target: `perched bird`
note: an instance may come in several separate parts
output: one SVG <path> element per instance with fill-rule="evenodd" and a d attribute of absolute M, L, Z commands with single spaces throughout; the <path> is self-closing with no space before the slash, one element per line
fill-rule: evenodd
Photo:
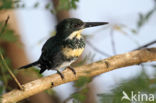
<path fill-rule="evenodd" d="M 108 24 L 108 22 L 84 22 L 79 19 L 75 18 L 67 18 L 60 22 L 56 27 L 56 35 L 48 39 L 45 44 L 44 44 L 42 49 L 42 53 L 39 59 L 36 61 L 30 64 L 21 67 L 18 69 L 23 69 L 28 68 L 34 66 L 38 66 L 41 68 L 40 73 L 44 72 L 46 69 L 50 70 L 48 69 L 56 70 L 59 75 L 60 73 L 60 75 L 62 79 L 64 78 L 63 74 L 58 70 L 61 68 L 65 68 L 67 67 L 72 70 L 73 73 L 76 74 L 75 70 L 71 67 L 70 68 L 70 64 L 77 60 L 78 58 L 82 53 L 85 47 L 85 42 L 81 34 L 82 30 L 86 28 L 91 27 Z"/>

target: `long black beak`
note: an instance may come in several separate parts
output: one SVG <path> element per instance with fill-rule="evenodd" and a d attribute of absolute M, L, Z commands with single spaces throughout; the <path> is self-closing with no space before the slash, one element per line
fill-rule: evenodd
<path fill-rule="evenodd" d="M 84 28 L 92 27 L 97 26 L 104 25 L 108 24 L 108 22 L 85 22 Z"/>

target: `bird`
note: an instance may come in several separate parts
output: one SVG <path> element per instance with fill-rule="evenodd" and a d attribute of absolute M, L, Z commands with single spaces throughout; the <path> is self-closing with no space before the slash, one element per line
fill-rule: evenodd
<path fill-rule="evenodd" d="M 29 68 L 33 66 L 38 66 L 40 69 L 40 73 L 43 73 L 46 69 L 50 70 L 56 70 L 59 75 L 60 75 L 62 79 L 64 79 L 64 75 L 61 73 L 59 69 L 62 68 L 69 68 L 76 76 L 76 72 L 75 71 L 70 65 L 77 60 L 84 50 L 85 46 L 85 41 L 81 33 L 83 29 L 91 27 L 103 25 L 108 24 L 108 22 L 84 22 L 81 20 L 77 18 L 66 18 L 56 25 L 56 35 L 52 37 L 51 37 L 46 41 L 41 50 L 41 55 L 38 60 L 34 62 L 24 66 L 23 66 L 18 69 L 25 69 Z"/>

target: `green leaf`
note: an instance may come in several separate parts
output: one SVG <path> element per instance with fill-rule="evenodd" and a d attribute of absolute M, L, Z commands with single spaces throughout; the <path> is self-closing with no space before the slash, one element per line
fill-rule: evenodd
<path fill-rule="evenodd" d="M 75 82 L 74 86 L 79 88 L 83 86 L 91 81 L 91 78 L 87 77 L 79 77 L 79 79 Z"/>
<path fill-rule="evenodd" d="M 56 95 L 56 93 L 53 89 L 49 89 L 45 91 L 47 92 L 46 93 L 52 96 Z"/>
<path fill-rule="evenodd" d="M 80 93 L 85 94 L 89 93 L 88 92 L 88 88 L 83 88 L 80 92 Z"/>
<path fill-rule="evenodd" d="M 145 14 L 140 13 L 139 15 L 139 19 L 137 23 L 138 28 L 141 28 L 150 18 L 155 11 L 155 8 L 152 9 L 148 12 Z"/>
<path fill-rule="evenodd" d="M 9 9 L 13 8 L 13 1 L 11 0 L 3 0 L 1 1 L 0 10 L 5 9 Z"/>
<path fill-rule="evenodd" d="M 140 13 L 139 15 L 139 19 L 137 25 L 139 29 L 144 23 L 145 21 L 144 17 L 145 18 L 143 14 Z"/>
<path fill-rule="evenodd" d="M 10 42 L 14 42 L 18 39 L 17 38 L 14 34 L 14 31 L 12 30 L 7 29 L 4 33 L 3 35 L 0 35 L 0 39 Z"/>
<path fill-rule="evenodd" d="M 5 51 L 1 46 L 0 48 L 0 53 L 4 54 L 5 52 Z"/>
<path fill-rule="evenodd" d="M 88 77 L 79 77 L 79 79 L 75 82 L 74 86 L 80 89 L 77 90 L 79 91 L 77 91 L 71 95 L 71 98 L 73 98 L 73 102 L 76 103 L 83 103 L 85 101 L 87 93 L 88 93 L 88 88 L 87 84 L 92 80 Z"/>
<path fill-rule="evenodd" d="M 2 94 L 4 89 L 3 86 L 0 86 L 0 96 Z"/>
<path fill-rule="evenodd" d="M 37 2 L 34 4 L 34 8 L 37 8 L 39 6 L 39 2 Z"/>
<path fill-rule="evenodd" d="M 47 3 L 45 6 L 46 9 L 49 9 L 51 7 L 51 3 Z"/>
<path fill-rule="evenodd" d="M 145 16 L 146 20 L 150 20 L 149 19 L 154 12 L 154 10 L 152 10 L 148 12 Z"/>
<path fill-rule="evenodd" d="M 52 9 L 49 11 L 53 14 L 56 14 L 56 11 L 53 9 Z"/>
<path fill-rule="evenodd" d="M 135 34 L 137 34 L 137 30 L 135 29 L 131 29 L 131 32 Z"/>
<path fill-rule="evenodd" d="M 30 72 L 32 72 L 36 73 L 38 77 L 43 77 L 43 74 L 38 73 L 40 72 L 40 70 L 35 68 L 36 67 L 32 67 L 26 70 L 24 70 L 26 75 L 27 72 L 28 74 L 27 73 L 28 77 L 30 75 L 31 76 Z"/>
<path fill-rule="evenodd" d="M 77 2 L 80 0 L 61 0 L 59 1 L 59 5 L 57 9 L 58 10 L 63 10 L 76 9 L 77 7 Z"/>
<path fill-rule="evenodd" d="M 77 8 L 77 4 L 76 3 L 80 0 L 71 0 L 71 6 L 72 4 L 71 8 L 76 9 Z"/>
<path fill-rule="evenodd" d="M 74 95 L 73 93 L 71 97 L 74 98 L 74 99 L 79 101 L 82 102 L 86 99 L 86 96 L 80 93 L 75 93 Z"/>

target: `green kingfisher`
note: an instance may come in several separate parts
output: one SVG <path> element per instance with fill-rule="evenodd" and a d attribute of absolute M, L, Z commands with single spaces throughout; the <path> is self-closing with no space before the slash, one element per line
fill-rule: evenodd
<path fill-rule="evenodd" d="M 48 39 L 42 48 L 42 53 L 39 59 L 36 61 L 30 64 L 21 67 L 18 69 L 23 69 L 28 68 L 33 66 L 37 66 L 41 68 L 40 73 L 43 73 L 46 69 L 50 70 L 48 69 L 56 70 L 59 75 L 60 75 L 63 80 L 64 76 L 59 70 L 61 68 L 67 68 L 71 69 L 74 74 L 76 74 L 75 70 L 70 66 L 71 64 L 71 63 L 75 62 L 82 53 L 84 50 L 85 46 L 85 42 L 81 34 L 82 30 L 86 28 L 91 27 L 108 24 L 108 22 L 83 22 L 82 20 L 75 18 L 67 18 L 60 22 L 56 27 L 56 35 Z"/>

